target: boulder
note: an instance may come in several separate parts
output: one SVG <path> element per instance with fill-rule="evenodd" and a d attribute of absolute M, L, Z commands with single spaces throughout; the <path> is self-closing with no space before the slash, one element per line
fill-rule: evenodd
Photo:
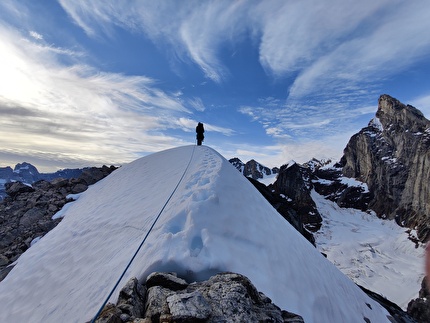
<path fill-rule="evenodd" d="M 45 213 L 42 209 L 36 208 L 32 208 L 30 209 L 24 213 L 19 222 L 19 226 L 23 228 L 29 227 L 30 226 L 38 221 L 42 219 Z"/>
<path fill-rule="evenodd" d="M 166 273 L 154 272 L 147 277 L 146 284 L 146 288 L 150 288 L 154 286 L 160 286 L 167 289 L 176 291 L 177 290 L 181 290 L 185 289 L 188 285 L 188 284 L 185 280 L 178 277 L 177 277 L 176 273 Z"/>
<path fill-rule="evenodd" d="M 34 190 L 35 189 L 31 186 L 24 184 L 21 182 L 13 182 L 9 183 L 6 183 L 5 186 L 6 193 L 13 198 L 22 193 L 33 192 Z"/>

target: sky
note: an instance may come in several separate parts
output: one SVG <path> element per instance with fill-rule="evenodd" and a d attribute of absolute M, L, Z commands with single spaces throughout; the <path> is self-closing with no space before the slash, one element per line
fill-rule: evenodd
<path fill-rule="evenodd" d="M 366 0 L 290 1 L 286 0 L 244 1 L 152 1 L 20 0 L 2 0 L 0 7 L 0 167 L 28 161 L 44 172 L 67 168 L 107 165 L 122 165 L 150 153 L 195 142 L 195 125 L 203 121 L 206 131 L 205 144 L 214 148 L 227 158 L 254 159 L 269 167 L 279 166 L 293 160 L 304 163 L 313 157 L 339 159 L 350 137 L 366 125 L 375 114 L 379 95 L 386 94 L 419 108 L 428 119 L 430 115 L 430 5 L 427 0 Z"/>
<path fill-rule="evenodd" d="M 94 185 L 60 211 L 64 219 L 52 230 L 20 256 L 15 267 L 0 284 L 0 321 L 5 322 L 33 322 L 86 322 L 93 318 L 113 290 L 110 301 L 115 304 L 120 290 L 130 278 L 137 277 L 142 283 L 153 271 L 174 272 L 190 283 L 205 280 L 219 272 L 234 272 L 244 275 L 278 307 L 303 316 L 305 322 L 362 323 L 365 317 L 372 322 L 389 322 L 386 311 L 343 274 L 277 212 L 244 176 L 224 158 L 210 147 L 188 145 L 151 154 L 125 165 Z M 390 277 L 399 281 L 405 267 L 401 266 Z M 114 286 L 130 262 L 130 264 L 117 288 Z M 395 267 L 397 258 L 393 256 L 393 263 L 388 265 Z M 413 245 L 404 234 L 404 242 Z M 378 257 L 386 262 L 385 253 Z M 387 243 L 383 250 L 392 246 Z"/>

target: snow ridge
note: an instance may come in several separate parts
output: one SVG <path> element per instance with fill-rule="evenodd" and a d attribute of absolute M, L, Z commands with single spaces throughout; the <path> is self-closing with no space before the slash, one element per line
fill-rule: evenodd
<path fill-rule="evenodd" d="M 324 257 L 296 231 L 232 165 L 214 150 L 204 146 L 187 146 L 164 151 L 142 158 L 122 167 L 88 189 L 64 213 L 63 221 L 20 257 L 15 267 L 0 285 L 0 321 L 17 322 L 21 321 L 46 322 L 81 322 L 92 319 L 168 197 L 182 175 L 193 150 L 195 151 L 189 170 L 123 279 L 123 284 L 134 275 L 143 281 L 152 271 L 174 271 L 189 281 L 206 279 L 217 272 L 228 271 L 244 274 L 279 307 L 301 315 L 306 322 L 362 322 L 367 319 L 373 322 L 389 322 L 385 309 L 371 299 Z M 109 301 L 116 302 L 119 291 L 117 289 Z"/>

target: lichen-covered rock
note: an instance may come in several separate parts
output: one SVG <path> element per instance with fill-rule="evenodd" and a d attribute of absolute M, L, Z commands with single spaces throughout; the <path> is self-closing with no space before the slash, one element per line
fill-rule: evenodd
<path fill-rule="evenodd" d="M 199 290 L 194 291 L 189 293 L 180 293 L 171 295 L 167 297 L 167 301 L 172 320 L 175 322 L 185 322 L 190 321 L 199 322 L 203 322 L 207 320 L 211 314 L 212 310 L 210 305 L 208 302 Z"/>

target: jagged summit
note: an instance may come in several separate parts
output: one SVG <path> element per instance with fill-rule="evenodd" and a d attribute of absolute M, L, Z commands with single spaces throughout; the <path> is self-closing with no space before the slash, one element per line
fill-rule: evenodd
<path fill-rule="evenodd" d="M 410 105 L 406 105 L 394 98 L 386 94 L 380 96 L 378 103 L 378 109 L 376 113 L 376 116 L 380 121 L 384 129 L 392 131 L 422 132 L 424 132 L 430 125 L 430 121 L 426 119 L 420 110 Z"/>
<path fill-rule="evenodd" d="M 429 182 L 430 166 L 430 121 L 426 119 L 420 111 L 410 105 L 406 105 L 387 95 L 382 95 L 379 99 L 376 117 L 364 128 L 349 140 L 340 163 L 343 167 L 342 171 L 345 176 L 356 178 L 367 184 L 372 195 L 369 204 L 369 208 L 375 210 L 380 217 L 395 218 L 399 224 L 413 228 L 417 227 L 420 240 L 427 241 L 430 237 L 430 198 L 430 186 Z"/>
<path fill-rule="evenodd" d="M 371 299 L 327 260 L 277 213 L 245 178 L 218 153 L 205 146 L 187 146 L 164 151 L 142 158 L 122 167 L 91 187 L 65 211 L 63 221 L 20 257 L 16 266 L 0 284 L 0 321 L 25 322 L 31 317 L 35 322 L 81 322 L 91 319 L 105 298 L 161 210 L 163 211 L 145 243 L 124 277 L 123 284 L 133 276 L 143 280 L 153 271 L 174 271 L 189 281 L 205 279 L 217 272 L 231 271 L 245 275 L 279 307 L 303 316 L 305 322 L 389 322 L 386 311 L 377 303 Z M 110 301 L 115 302 L 119 291 L 115 291 Z"/>

